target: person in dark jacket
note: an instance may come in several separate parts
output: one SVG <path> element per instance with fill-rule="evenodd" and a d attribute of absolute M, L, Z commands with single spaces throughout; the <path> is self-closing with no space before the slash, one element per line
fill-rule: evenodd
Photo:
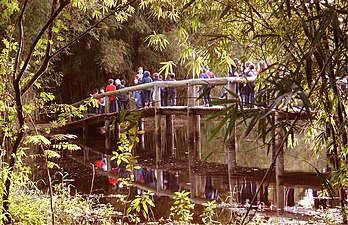
<path fill-rule="evenodd" d="M 210 84 L 206 84 L 208 85 L 202 85 L 202 87 L 204 95 L 204 105 L 205 107 L 209 107 L 210 106 L 211 98 L 210 94 L 211 90 L 214 86 Z M 207 69 L 201 73 L 200 78 L 207 79 L 215 78 L 215 76 L 212 72 Z"/>
<path fill-rule="evenodd" d="M 143 97 L 142 99 L 144 100 L 142 104 L 143 104 L 144 107 L 152 107 L 152 97 L 151 99 L 152 88 L 147 88 L 142 91 Z M 144 84 L 153 82 L 152 78 L 150 77 L 150 73 L 149 71 L 145 71 L 142 79 L 141 84 Z"/>
<path fill-rule="evenodd" d="M 176 106 L 176 87 L 168 87 L 167 90 L 167 106 Z M 168 76 L 168 81 L 175 81 L 175 74 L 173 73 L 169 73 Z"/>

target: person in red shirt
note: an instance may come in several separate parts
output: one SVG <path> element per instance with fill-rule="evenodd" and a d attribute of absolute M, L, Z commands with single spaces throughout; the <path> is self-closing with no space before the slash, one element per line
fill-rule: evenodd
<path fill-rule="evenodd" d="M 111 95 L 109 96 L 110 106 L 110 112 L 116 112 L 118 111 L 118 107 L 116 101 L 117 100 L 115 96 L 116 95 Z M 108 84 L 106 88 L 106 92 L 114 91 L 116 90 L 116 86 L 114 85 L 114 81 L 113 79 L 109 79 L 108 82 Z"/>

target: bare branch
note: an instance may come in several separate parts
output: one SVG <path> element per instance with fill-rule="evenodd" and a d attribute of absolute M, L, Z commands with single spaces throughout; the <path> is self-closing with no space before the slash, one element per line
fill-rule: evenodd
<path fill-rule="evenodd" d="M 21 9 L 21 11 L 18 19 L 19 29 L 19 34 L 18 49 L 16 53 L 16 55 L 14 65 L 13 80 L 17 79 L 16 78 L 16 74 L 18 69 L 18 65 L 19 59 L 21 56 L 23 45 L 23 17 L 24 13 L 28 0 L 25 0 Z"/>
<path fill-rule="evenodd" d="M 55 53 L 50 56 L 51 59 L 73 44 L 80 39 L 90 31 L 100 24 L 102 22 L 111 16 L 116 12 L 123 9 L 128 6 L 135 2 L 137 0 L 132 0 L 134 1 L 127 3 L 129 4 L 123 5 L 123 6 L 119 8 L 114 10 L 110 13 L 105 16 L 99 21 L 91 26 L 86 30 L 82 33 L 76 37 L 66 45 L 57 50 Z"/>
<path fill-rule="evenodd" d="M 21 95 L 25 94 L 25 93 L 41 75 L 47 69 L 49 61 L 60 53 L 64 50 L 72 45 L 97 26 L 102 22 L 111 16 L 115 14 L 114 13 L 127 7 L 136 1 L 137 0 L 133 0 L 127 4 L 114 10 L 110 13 L 105 16 L 100 20 L 91 26 L 82 33 L 80 34 L 71 41 L 66 45 L 59 49 L 54 53 L 52 55 L 48 55 L 46 54 L 45 60 L 41 67 L 39 69 L 34 75 L 25 85 L 21 90 Z"/>
<path fill-rule="evenodd" d="M 29 63 L 32 56 L 34 50 L 38 42 L 42 36 L 51 25 L 56 18 L 64 8 L 68 3 L 69 5 L 69 1 L 63 2 L 62 0 L 62 2 L 56 11 L 54 12 L 46 23 L 40 31 L 33 42 L 29 50 L 29 52 L 22 68 L 15 80 L 18 84 L 23 75 Z"/>

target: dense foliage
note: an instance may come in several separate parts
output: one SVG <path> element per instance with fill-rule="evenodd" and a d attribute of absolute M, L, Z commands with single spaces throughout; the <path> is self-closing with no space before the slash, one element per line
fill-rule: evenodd
<path fill-rule="evenodd" d="M 347 76 L 347 13 L 348 3 L 344 1 L 317 0 L 311 1 L 272 1 L 186 0 L 124 0 L 120 1 L 100 0 L 37 0 L 33 1 L 1 0 L 0 11 L 1 15 L 0 26 L 1 41 L 0 46 L 0 85 L 1 191 L 1 213 L 3 222 L 8 223 L 17 216 L 10 210 L 12 190 L 17 190 L 15 167 L 17 161 L 25 154 L 25 142 L 27 136 L 41 133 L 34 128 L 33 117 L 53 109 L 50 104 L 56 100 L 50 93 L 44 92 L 61 83 L 63 87 L 61 99 L 71 102 L 75 94 L 86 95 L 91 89 L 103 85 L 107 78 L 117 76 L 130 80 L 136 66 L 142 65 L 154 71 L 158 70 L 167 71 L 172 66 L 181 77 L 197 77 L 203 67 L 210 66 L 220 77 L 228 73 L 234 57 L 255 62 L 263 58 L 268 64 L 267 76 L 259 80 L 256 104 L 263 107 L 257 113 L 245 115 L 243 122 L 248 124 L 247 134 L 256 126 L 262 140 L 270 144 L 276 137 L 271 135 L 275 129 L 282 131 L 282 143 L 291 144 L 294 133 L 300 130 L 314 138 L 313 151 L 326 151 L 330 159 L 331 179 L 323 183 L 328 194 L 339 194 L 342 212 L 346 221 L 344 193 L 347 188 L 348 123 L 347 114 L 347 93 L 341 91 L 338 81 Z M 306 113 L 306 119 L 273 120 L 273 112 L 298 110 Z M 232 134 L 239 102 L 231 101 L 232 107 L 226 108 L 227 117 L 222 122 L 229 122 L 227 131 Z M 53 105 L 54 112 L 64 111 L 64 116 L 81 115 L 75 108 L 69 106 Z M 186 211 L 182 214 L 189 220 L 190 214 Z M 51 189 L 51 209 L 53 193 Z M 82 87 L 77 92 L 76 86 Z"/>

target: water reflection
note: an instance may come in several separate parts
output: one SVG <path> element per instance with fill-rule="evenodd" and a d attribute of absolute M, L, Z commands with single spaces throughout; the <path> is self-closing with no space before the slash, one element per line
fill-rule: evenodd
<path fill-rule="evenodd" d="M 271 210 L 276 201 L 274 173 L 260 189 L 260 183 L 263 173 L 262 168 L 267 168 L 272 158 L 265 148 L 256 147 L 260 145 L 252 138 L 243 140 L 241 134 L 244 128 L 238 127 L 239 132 L 237 136 L 237 165 L 239 169 L 230 180 L 227 175 L 227 170 L 211 171 L 205 172 L 199 169 L 192 172 L 191 166 L 188 170 L 179 169 L 179 164 L 168 170 L 150 164 L 143 163 L 140 169 L 134 171 L 135 181 L 132 191 L 133 195 L 140 194 L 149 189 L 160 196 L 173 196 L 175 192 L 185 190 L 190 192 L 192 198 L 205 200 L 230 201 L 241 207 L 246 207 L 250 202 L 259 187 L 260 193 L 253 205 L 266 210 Z M 129 177 L 124 164 L 118 166 L 110 160 L 112 151 L 103 149 L 103 135 L 93 135 L 87 144 L 93 147 L 84 146 L 80 152 L 73 152 L 72 156 L 89 165 L 92 164 L 106 172 L 108 177 L 109 187 L 104 187 L 106 193 L 118 192 L 122 186 L 119 177 Z M 316 209 L 320 207 L 334 206 L 332 199 L 319 198 L 319 181 L 313 184 L 312 180 L 300 176 L 296 178 L 303 181 L 299 184 L 293 185 L 291 178 L 295 177 L 284 178 L 287 211 L 295 211 L 301 208 L 309 208 Z M 223 131 L 216 136 L 212 141 L 208 142 L 213 125 L 202 123 L 201 132 L 202 159 L 209 163 L 227 164 L 227 152 L 226 147 L 223 143 Z M 286 160 L 286 170 L 301 171 L 313 171 L 313 167 L 307 166 L 311 163 L 319 168 L 326 168 L 325 156 L 319 156 L 319 160 L 312 157 L 305 144 L 300 144 L 301 148 L 296 148 L 288 152 Z M 184 162 L 184 166 L 189 167 L 187 162 L 188 136 L 185 126 L 175 128 L 174 138 L 177 163 Z M 154 132 L 149 129 L 145 134 L 145 151 L 137 153 L 141 156 L 140 161 L 147 157 L 155 157 Z M 162 139 L 162 149 L 167 149 L 166 139 Z M 77 177 L 75 182 L 80 182 Z"/>

